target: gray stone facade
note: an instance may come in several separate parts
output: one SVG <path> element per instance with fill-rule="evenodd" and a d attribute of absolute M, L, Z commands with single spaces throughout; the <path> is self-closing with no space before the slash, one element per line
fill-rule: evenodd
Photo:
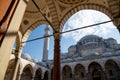
<path fill-rule="evenodd" d="M 61 56 L 61 80 L 120 80 L 120 44 L 118 44 L 116 40 L 112 38 L 106 39 L 104 39 L 95 35 L 87 35 L 79 40 L 76 44 L 77 45 L 73 45 L 68 48 L 68 52 L 63 54 L 62 52 Z M 29 55 L 25 55 L 23 54 L 21 59 L 21 63 L 19 68 L 17 80 L 27 80 L 42 80 L 40 79 L 47 80 L 52 80 L 53 68 L 53 61 L 51 60 L 40 62 L 31 58 Z M 13 55 L 10 60 L 9 66 L 7 71 L 6 74 L 5 80 L 9 80 L 11 67 L 13 67 L 13 63 L 14 57 Z"/>

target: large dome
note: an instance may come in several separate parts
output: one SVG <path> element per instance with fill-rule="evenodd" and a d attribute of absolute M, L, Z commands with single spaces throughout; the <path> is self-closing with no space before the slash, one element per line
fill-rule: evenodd
<path fill-rule="evenodd" d="M 100 37 L 95 35 L 87 35 L 85 36 L 78 41 L 80 42 L 93 39 L 100 39 Z"/>

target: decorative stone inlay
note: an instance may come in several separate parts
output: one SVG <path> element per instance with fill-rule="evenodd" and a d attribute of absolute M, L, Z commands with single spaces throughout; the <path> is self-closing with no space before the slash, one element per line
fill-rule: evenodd
<path fill-rule="evenodd" d="M 29 23 L 29 21 L 27 20 L 25 20 L 23 21 L 24 25 L 28 25 Z"/>
<path fill-rule="evenodd" d="M 75 4 L 83 2 L 88 2 L 90 0 L 58 0 L 61 2 L 65 4 Z"/>

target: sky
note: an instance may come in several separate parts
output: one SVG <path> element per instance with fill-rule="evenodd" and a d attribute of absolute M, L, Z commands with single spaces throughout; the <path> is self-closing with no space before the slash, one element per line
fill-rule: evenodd
<path fill-rule="evenodd" d="M 112 22 L 108 23 L 95 26 L 88 28 L 82 29 L 75 31 L 63 34 L 62 33 L 61 42 L 61 53 L 65 53 L 69 51 L 68 50 L 69 46 L 74 45 L 83 37 L 86 35 L 88 35 L 92 34 L 97 35 L 104 38 L 105 39 L 109 38 L 113 38 L 117 40 L 118 43 L 120 43 L 120 35 L 118 31 L 115 26 L 114 26 Z M 110 17 L 108 17 L 104 14 L 98 11 L 92 10 L 82 10 L 78 12 L 71 16 L 65 24 L 63 28 L 63 31 L 62 32 L 69 30 L 78 28 L 93 24 L 99 23 L 102 22 L 111 20 L 108 18 Z M 22 53 L 24 54 L 28 54 L 34 59 L 39 59 L 37 60 L 41 61 L 43 53 L 43 47 L 44 39 L 39 39 L 41 40 L 37 40 L 32 42 L 25 43 L 27 44 L 25 45 Z M 39 26 L 34 30 L 33 31 L 30 35 L 28 39 L 28 40 L 44 36 L 44 29 L 46 26 L 47 25 L 43 24 Z M 53 57 L 54 45 L 54 41 L 53 37 L 50 37 L 49 55 L 49 59 L 52 59 Z M 50 30 L 51 33 L 49 34 L 53 34 L 52 27 Z"/>

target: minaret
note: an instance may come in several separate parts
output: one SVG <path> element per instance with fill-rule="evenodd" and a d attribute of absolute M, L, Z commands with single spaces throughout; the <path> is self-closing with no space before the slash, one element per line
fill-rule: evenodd
<path fill-rule="evenodd" d="M 44 38 L 44 43 L 43 52 L 43 56 L 42 61 L 44 61 L 48 60 L 48 56 L 49 46 L 49 37 L 45 37 L 47 38 Z M 45 32 L 44 36 L 46 36 L 50 35 L 50 26 L 48 25 L 46 25 Z"/>

